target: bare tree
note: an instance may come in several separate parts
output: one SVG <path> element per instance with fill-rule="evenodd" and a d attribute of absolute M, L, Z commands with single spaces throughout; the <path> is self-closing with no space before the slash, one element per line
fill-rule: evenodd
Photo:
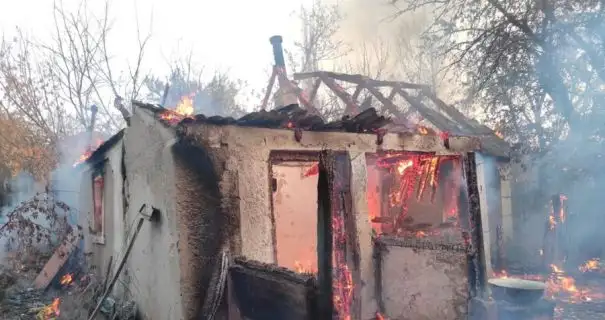
<path fill-rule="evenodd" d="M 109 4 L 106 0 L 100 14 L 95 15 L 87 6 L 87 2 L 83 0 L 75 11 L 67 11 L 61 2 L 55 3 L 54 10 L 55 34 L 54 41 L 49 44 L 41 44 L 53 66 L 52 70 L 59 84 L 63 100 L 72 107 L 78 122 L 83 128 L 89 128 L 92 123 L 90 108 L 92 104 L 97 104 L 100 109 L 96 119 L 96 123 L 102 131 L 112 132 L 121 127 L 123 122 L 119 119 L 119 115 L 111 107 L 111 103 L 114 99 L 107 95 L 108 91 L 115 96 L 124 96 L 130 100 L 134 99 L 139 95 L 145 76 L 141 74 L 141 66 L 144 56 L 145 49 L 150 38 L 150 33 L 142 37 L 137 16 L 136 25 L 138 50 L 133 64 L 128 66 L 127 76 L 116 77 L 116 73 L 108 43 L 108 39 L 112 31 L 109 13 Z"/>
<path fill-rule="evenodd" d="M 60 1 L 53 6 L 54 28 L 52 40 L 47 42 L 31 39 L 21 32 L 11 41 L 3 40 L 0 50 L 0 87 L 3 95 L 2 100 L 6 115 L 20 118 L 34 126 L 50 140 L 55 141 L 60 137 L 91 129 L 93 123 L 92 110 L 94 105 L 99 109 L 96 118 L 96 130 L 107 133 L 114 132 L 123 125 L 123 119 L 119 112 L 112 107 L 114 96 L 121 96 L 131 100 L 139 95 L 145 76 L 141 69 L 145 51 L 150 35 L 141 36 L 137 21 L 138 51 L 132 64 L 128 65 L 126 72 L 120 71 L 108 45 L 108 40 L 112 34 L 108 2 L 96 14 L 88 7 L 86 1 L 82 1 L 74 10 L 67 10 Z"/>

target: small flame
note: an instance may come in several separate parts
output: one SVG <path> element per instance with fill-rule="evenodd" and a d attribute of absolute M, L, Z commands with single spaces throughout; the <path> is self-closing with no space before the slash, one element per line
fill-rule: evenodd
<path fill-rule="evenodd" d="M 495 135 L 501 139 L 504 139 L 504 135 L 499 131 L 495 131 L 495 133 L 494 131 Z"/>
<path fill-rule="evenodd" d="M 42 310 L 38 313 L 37 317 L 38 319 L 49 320 L 54 319 L 60 315 L 60 300 L 59 298 L 55 298 L 52 303 L 42 308 Z"/>
<path fill-rule="evenodd" d="M 418 126 L 417 129 L 418 133 L 422 135 L 426 135 L 429 134 L 429 129 L 426 127 L 422 126 Z"/>
<path fill-rule="evenodd" d="M 73 279 L 73 278 L 71 274 L 67 274 L 63 275 L 60 281 L 60 284 L 63 285 L 68 285 L 72 283 Z"/>
<path fill-rule="evenodd" d="M 75 167 L 80 164 L 83 163 L 91 157 L 94 152 L 95 151 L 102 145 L 104 141 L 101 139 L 97 139 L 96 142 L 89 146 L 86 150 L 78 159 L 73 165 L 73 167 Z"/>
<path fill-rule="evenodd" d="M 416 237 L 419 238 L 423 238 L 427 236 L 427 233 L 423 231 L 417 231 L 415 234 Z"/>
<path fill-rule="evenodd" d="M 406 169 L 410 168 L 413 164 L 413 161 L 411 160 L 405 160 L 407 161 L 403 161 L 399 162 L 398 167 L 397 165 L 397 170 L 399 174 L 399 175 L 403 175 Z"/>
<path fill-rule="evenodd" d="M 555 217 L 552 215 L 550 215 L 549 218 L 549 222 L 550 230 L 553 230 L 555 227 L 557 223 Z"/>
<path fill-rule="evenodd" d="M 579 270 L 582 272 L 586 272 L 593 271 L 599 269 L 600 264 L 600 260 L 599 258 L 595 258 L 585 262 L 584 264 L 579 267 Z"/>
<path fill-rule="evenodd" d="M 171 110 L 167 110 L 160 114 L 160 118 L 165 121 L 169 122 L 170 124 L 174 124 L 179 122 L 185 118 L 191 118 L 194 112 L 193 101 L 193 95 L 182 96 L 179 102 L 175 108 Z"/>
<path fill-rule="evenodd" d="M 553 273 L 560 274 L 564 273 L 563 269 L 559 268 L 557 265 L 551 264 L 550 266 Z"/>
<path fill-rule="evenodd" d="M 494 271 L 494 278 L 501 278 L 503 279 L 508 278 L 508 274 L 506 270 L 501 270 L 503 271 Z"/>
<path fill-rule="evenodd" d="M 311 263 L 309 262 L 308 261 L 307 266 L 305 266 L 299 261 L 295 261 L 294 264 L 295 264 L 294 268 L 297 273 L 306 274 L 313 274 L 317 273 L 317 270 L 315 270 L 311 267 Z"/>

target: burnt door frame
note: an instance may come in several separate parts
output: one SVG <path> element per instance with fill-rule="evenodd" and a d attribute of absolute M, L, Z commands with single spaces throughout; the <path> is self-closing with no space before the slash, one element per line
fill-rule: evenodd
<path fill-rule="evenodd" d="M 463 171 L 466 190 L 460 189 L 460 213 L 465 215 L 464 219 L 461 219 L 461 224 L 466 248 L 469 273 L 469 298 L 480 297 L 486 293 L 487 273 L 485 263 L 485 251 L 483 239 L 483 222 L 481 218 L 481 214 L 480 197 L 478 185 L 477 172 L 475 153 L 466 153 L 462 158 Z"/>

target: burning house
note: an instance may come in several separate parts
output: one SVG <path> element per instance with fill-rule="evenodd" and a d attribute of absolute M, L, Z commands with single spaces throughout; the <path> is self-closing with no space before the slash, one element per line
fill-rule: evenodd
<path fill-rule="evenodd" d="M 295 79 L 316 78 L 312 92 L 304 92 L 287 78 L 279 37 L 273 37 L 276 64 L 263 107 L 267 105 L 274 81 L 280 82 L 273 110 L 253 112 L 238 119 L 193 114 L 190 98 L 174 109 L 134 101 L 129 126 L 107 141 L 88 157 L 81 182 L 80 217 L 84 230 L 84 252 L 92 252 L 92 264 L 99 273 L 119 280 L 111 293 L 115 296 L 130 295 L 145 319 L 190 319 L 218 312 L 232 319 L 326 319 L 335 316 L 339 319 L 465 319 L 470 298 L 481 294 L 504 239 L 511 236 L 512 223 L 507 173 L 508 145 L 490 129 L 468 119 L 436 97 L 427 87 L 401 82 L 372 80 L 364 77 L 322 72 L 294 75 Z M 336 121 L 324 121 L 312 105 L 316 91 L 323 82 L 346 104 L 345 116 Z M 159 217 L 135 227 L 134 223 L 146 210 Z M 355 84 L 355 93 L 349 94 L 338 82 Z M 414 124 L 400 120 L 415 116 L 423 120 Z M 369 92 L 363 103 L 356 103 L 363 91 Z M 406 102 L 407 108 L 395 103 L 396 96 Z M 377 111 L 372 99 L 380 103 Z"/>

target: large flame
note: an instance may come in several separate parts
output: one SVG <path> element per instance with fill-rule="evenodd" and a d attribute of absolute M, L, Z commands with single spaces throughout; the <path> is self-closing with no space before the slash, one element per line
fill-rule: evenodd
<path fill-rule="evenodd" d="M 186 118 L 192 117 L 194 113 L 193 95 L 187 95 L 182 97 L 177 105 L 174 109 L 164 111 L 160 114 L 160 118 L 165 121 L 171 124 L 175 124 Z"/>
<path fill-rule="evenodd" d="M 382 204 L 388 206 L 387 210 L 383 210 L 377 205 L 368 208 L 376 212 L 368 212 L 375 225 L 373 227 L 376 234 L 383 232 L 420 238 L 437 235 L 441 232 L 437 229 L 427 230 L 416 230 L 408 232 L 403 226 L 408 215 L 408 206 L 413 196 L 418 203 L 427 198 L 433 204 L 436 198 L 441 165 L 446 161 L 451 161 L 452 167 L 451 176 L 443 181 L 444 185 L 443 210 L 442 215 L 445 221 L 457 226 L 459 189 L 461 185 L 461 166 L 457 157 L 453 156 L 436 156 L 424 154 L 406 154 L 392 154 L 379 158 L 376 162 L 377 167 L 386 170 L 394 176 L 394 181 L 387 186 L 388 203 Z M 399 212 L 391 215 L 382 217 L 381 212 Z"/>

